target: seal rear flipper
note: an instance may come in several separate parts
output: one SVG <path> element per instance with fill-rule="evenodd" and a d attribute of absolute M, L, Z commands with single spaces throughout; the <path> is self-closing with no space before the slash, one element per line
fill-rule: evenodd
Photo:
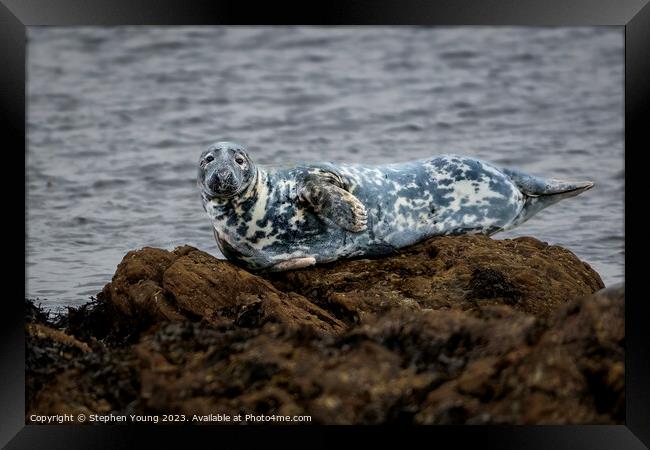
<path fill-rule="evenodd" d="M 590 181 L 581 181 L 577 182 L 552 179 L 545 179 L 526 174 L 517 170 L 509 169 L 502 169 L 502 172 L 512 180 L 521 192 L 531 197 L 536 197 L 545 195 L 572 194 L 563 196 L 559 199 L 571 197 L 589 189 L 595 185 Z"/>
<path fill-rule="evenodd" d="M 351 232 L 359 232 L 364 231 L 367 227 L 367 214 L 365 206 L 354 195 L 342 188 L 328 181 L 315 179 L 306 181 L 303 185 L 298 194 L 300 199 L 310 205 L 317 214 L 332 221 L 340 227 Z"/>
<path fill-rule="evenodd" d="M 573 197 L 593 187 L 594 183 L 590 181 L 584 181 L 578 182 L 550 179 L 544 179 L 510 169 L 503 169 L 502 172 L 511 178 L 514 183 L 525 196 L 525 201 L 522 209 L 520 213 L 504 230 L 510 229 L 521 224 L 540 211 L 555 203 L 567 198 Z"/>

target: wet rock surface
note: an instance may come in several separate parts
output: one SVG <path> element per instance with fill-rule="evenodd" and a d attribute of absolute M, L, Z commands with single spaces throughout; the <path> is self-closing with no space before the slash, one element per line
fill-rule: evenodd
<path fill-rule="evenodd" d="M 285 273 L 253 274 L 186 245 L 171 251 L 149 248 L 127 253 L 113 277 L 93 302 L 52 320 L 29 302 L 27 313 L 27 414 L 182 414 L 191 415 L 225 414 L 310 415 L 313 423 L 339 424 L 360 423 L 472 424 L 623 423 L 624 415 L 624 287 L 604 289 L 600 276 L 568 250 L 529 238 L 497 240 L 479 236 L 438 237 L 385 258 L 352 260 Z"/>

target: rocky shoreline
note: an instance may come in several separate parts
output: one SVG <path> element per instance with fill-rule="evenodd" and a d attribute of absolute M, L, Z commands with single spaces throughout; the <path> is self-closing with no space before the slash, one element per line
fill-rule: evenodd
<path fill-rule="evenodd" d="M 170 251 L 148 247 L 126 254 L 112 279 L 92 302 L 52 319 L 28 300 L 26 318 L 26 392 L 27 418 L 34 414 L 172 414 L 225 415 L 250 414 L 309 415 L 315 424 L 415 423 L 420 424 L 525 424 L 624 423 L 624 286 L 605 288 L 598 274 L 568 250 L 527 237 L 497 241 L 484 236 L 437 237 L 385 258 L 349 260 L 297 271 L 256 275 L 187 245 Z"/>

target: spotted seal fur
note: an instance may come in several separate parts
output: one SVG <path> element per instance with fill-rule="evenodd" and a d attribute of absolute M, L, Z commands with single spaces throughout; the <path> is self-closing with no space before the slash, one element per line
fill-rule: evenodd
<path fill-rule="evenodd" d="M 351 257 L 384 255 L 436 235 L 479 233 L 490 235 L 519 225 L 544 208 L 562 199 L 574 196 L 593 187 L 593 182 L 571 182 L 540 178 L 510 169 L 499 169 L 484 161 L 450 154 L 401 163 L 370 166 L 351 164 L 318 163 L 278 167 L 257 166 L 242 145 L 231 142 L 216 142 L 200 155 L 197 183 L 200 187 L 203 206 L 211 219 L 216 240 L 223 254 L 230 260 L 250 270 L 283 271 Z"/>

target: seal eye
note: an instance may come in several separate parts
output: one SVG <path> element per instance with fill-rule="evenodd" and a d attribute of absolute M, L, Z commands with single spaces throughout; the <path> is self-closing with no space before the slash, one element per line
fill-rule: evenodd
<path fill-rule="evenodd" d="M 244 163 L 244 158 L 240 156 L 238 156 L 235 158 L 235 162 L 240 165 Z"/>
<path fill-rule="evenodd" d="M 208 162 L 208 163 L 213 161 L 214 159 L 215 158 L 211 155 L 207 155 L 205 158 L 205 161 Z"/>

